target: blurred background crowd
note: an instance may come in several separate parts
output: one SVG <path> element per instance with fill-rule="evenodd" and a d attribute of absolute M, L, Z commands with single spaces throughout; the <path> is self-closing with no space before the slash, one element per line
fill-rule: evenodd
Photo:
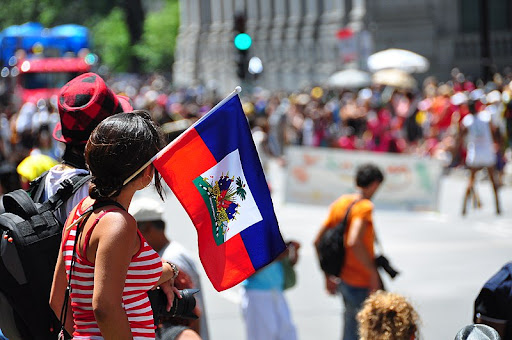
<path fill-rule="evenodd" d="M 115 93 L 129 96 L 134 109 L 147 109 L 170 141 L 205 114 L 237 85 L 242 85 L 241 101 L 262 159 L 275 158 L 266 169 L 274 194 L 287 191 L 293 181 L 281 185 L 277 179 L 294 178 L 293 167 L 305 167 L 309 164 L 293 163 L 286 155 L 286 146 L 302 146 L 300 155 L 327 150 L 349 150 L 361 157 L 388 158 L 384 164 L 410 164 L 408 178 L 416 174 L 415 159 L 434 162 L 436 169 L 417 178 L 434 178 L 426 183 L 387 180 L 392 191 L 399 186 L 403 191 L 396 196 L 407 213 L 385 211 L 378 216 L 379 224 L 385 228 L 384 239 L 405 275 L 390 287 L 408 294 L 418 300 L 427 335 L 452 334 L 469 320 L 470 305 L 489 272 L 510 256 L 510 185 L 500 188 L 503 210 L 500 217 L 485 209 L 470 219 L 457 219 L 460 195 L 466 187 L 458 177 L 467 177 L 468 124 L 463 123 L 464 117 L 486 111 L 492 136 L 497 186 L 512 183 L 506 175 L 512 156 L 512 1 L 502 0 L 435 1 L 419 0 L 389 2 L 372 0 L 234 1 L 200 0 L 145 0 L 69 2 L 42 0 L 9 0 L 0 14 L 0 196 L 17 188 L 27 188 L 31 181 L 62 160 L 64 145 L 51 137 L 59 120 L 56 92 L 70 79 L 84 72 L 97 72 Z M 277 205 L 281 230 L 301 242 L 306 250 L 299 265 L 300 284 L 289 300 L 300 335 L 332 336 L 332 325 L 338 325 L 339 313 L 332 313 L 333 304 L 324 296 L 304 300 L 320 284 L 310 272 L 318 269 L 311 248 L 311 233 L 325 216 L 309 202 L 305 206 Z M 241 320 L 229 308 L 233 298 L 228 292 L 221 301 L 207 284 L 204 292 L 212 306 L 207 313 L 217 337 L 232 339 Z M 324 152 L 334 165 L 332 171 L 314 172 L 328 162 L 318 162 L 303 190 L 313 202 L 321 190 L 336 191 L 346 164 L 336 164 L 334 155 L 348 153 Z M 171 221 L 173 237 L 191 250 L 197 247 L 186 225 L 190 220 L 177 204 L 166 210 L 166 220 Z M 439 219 L 414 210 L 417 192 L 434 201 Z M 438 163 L 429 160 L 438 160 L 445 173 L 461 171 L 464 176 L 443 176 L 442 187 Z M 478 189 L 484 203 L 490 199 L 489 192 Z M 480 209 L 480 200 L 473 189 L 475 205 Z M 389 171 L 389 178 L 407 176 Z M 379 53 L 387 53 L 388 57 L 377 62 Z M 478 179 L 493 178 L 480 171 Z M 318 328 L 319 317 L 326 322 Z"/>
<path fill-rule="evenodd" d="M 467 114 L 487 110 L 491 115 L 491 126 L 494 138 L 498 171 L 502 171 L 509 158 L 512 128 L 512 72 L 496 73 L 490 82 L 485 83 L 479 80 L 474 81 L 454 67 L 449 81 L 441 82 L 433 77 L 427 77 L 419 88 L 409 88 L 406 81 L 403 86 L 395 82 L 392 87 L 383 82 L 356 89 L 340 89 L 327 86 L 307 88 L 301 91 L 288 92 L 271 91 L 258 87 L 248 88 L 242 92 L 243 107 L 252 128 L 264 132 L 263 149 L 269 156 L 283 159 L 285 145 L 297 145 L 377 152 L 404 153 L 420 157 L 431 157 L 440 160 L 446 168 L 464 167 L 465 151 L 464 137 L 460 133 L 461 121 Z M 12 105 L 1 106 L 0 148 L 2 191 L 6 192 L 24 185 L 61 159 L 62 146 L 52 138 L 51 134 L 59 119 L 56 106 L 56 96 L 47 101 L 42 99 L 35 104 L 30 102 L 23 104 L 19 110 L 14 110 Z M 114 91 L 130 97 L 135 109 L 147 109 L 171 139 L 208 111 L 221 99 L 219 95 L 203 86 L 175 89 L 164 75 L 156 74 L 146 76 L 125 74 L 109 77 L 107 81 Z"/>

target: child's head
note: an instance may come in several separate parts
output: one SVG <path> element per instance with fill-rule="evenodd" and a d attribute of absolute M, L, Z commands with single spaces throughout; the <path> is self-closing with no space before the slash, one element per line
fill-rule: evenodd
<path fill-rule="evenodd" d="M 85 149 L 85 156 L 88 167 L 93 177 L 90 192 L 90 196 L 95 199 L 100 198 L 115 197 L 119 195 L 125 181 L 151 159 L 162 147 L 162 137 L 158 129 L 146 111 L 134 111 L 114 115 L 103 120 L 92 132 Z M 155 173 L 155 185 L 160 196 L 162 191 L 159 174 Z"/>
<path fill-rule="evenodd" d="M 402 296 L 398 294 L 382 291 L 376 291 L 367 298 L 357 316 L 359 327 L 360 340 L 382 339 L 380 340 L 408 340 L 415 339 L 418 331 L 419 317 L 412 305 Z"/>

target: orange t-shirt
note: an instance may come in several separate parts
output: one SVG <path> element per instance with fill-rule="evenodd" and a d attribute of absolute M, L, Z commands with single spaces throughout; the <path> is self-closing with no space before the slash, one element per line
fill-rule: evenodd
<path fill-rule="evenodd" d="M 339 276 L 343 281 L 350 285 L 357 287 L 369 287 L 371 272 L 356 257 L 352 250 L 346 247 L 346 238 L 345 240 L 345 261 Z M 369 199 L 363 199 L 352 206 L 347 222 L 347 227 L 344 234 L 347 235 L 350 229 L 351 222 L 354 218 L 358 217 L 367 222 L 367 226 L 363 233 L 363 244 L 373 259 L 374 255 L 374 233 L 372 216 L 373 204 Z M 324 223 L 325 227 L 332 228 L 339 224 L 345 216 L 347 208 L 357 197 L 356 193 L 342 196 L 331 205 L 329 215 Z"/>

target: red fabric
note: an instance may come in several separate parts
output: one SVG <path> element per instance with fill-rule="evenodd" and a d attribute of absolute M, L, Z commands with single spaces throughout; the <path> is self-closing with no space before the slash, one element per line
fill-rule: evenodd
<path fill-rule="evenodd" d="M 153 164 L 176 195 L 176 196 L 191 218 L 197 230 L 199 254 L 205 271 L 213 285 L 219 292 L 233 286 L 233 282 L 238 281 L 240 277 L 247 277 L 256 272 L 239 233 L 227 242 L 220 245 L 216 244 L 212 231 L 213 227 L 208 209 L 201 195 L 192 181 L 218 163 L 195 129 L 191 129 L 159 156 Z"/>

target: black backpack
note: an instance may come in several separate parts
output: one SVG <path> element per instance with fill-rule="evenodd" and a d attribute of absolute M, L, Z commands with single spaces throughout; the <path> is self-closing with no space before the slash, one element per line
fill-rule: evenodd
<path fill-rule="evenodd" d="M 474 307 L 474 322 L 483 323 L 491 326 L 498 330 L 503 340 L 508 340 L 512 339 L 512 261 L 505 265 L 485 283 L 475 300 Z"/>
<path fill-rule="evenodd" d="M 355 200 L 348 207 L 344 218 L 336 227 L 327 229 L 321 237 L 316 247 L 317 249 L 318 258 L 322 271 L 327 274 L 333 276 L 338 276 L 344 263 L 345 254 L 344 241 L 345 232 L 350 211 L 354 204 L 360 200 Z"/>
<path fill-rule="evenodd" d="M 28 191 L 19 189 L 2 196 L 5 212 L 0 215 L 0 291 L 7 299 L 12 308 L 16 327 L 23 339 L 56 339 L 60 328 L 59 323 L 49 305 L 49 299 L 53 276 L 61 240 L 63 226 L 56 218 L 54 214 L 80 187 L 90 180 L 91 176 L 84 174 L 78 174 L 68 179 L 64 180 L 57 192 L 44 203 L 37 203 L 40 199 L 44 190 L 44 179 L 45 173 L 40 178 L 36 179 Z"/>

